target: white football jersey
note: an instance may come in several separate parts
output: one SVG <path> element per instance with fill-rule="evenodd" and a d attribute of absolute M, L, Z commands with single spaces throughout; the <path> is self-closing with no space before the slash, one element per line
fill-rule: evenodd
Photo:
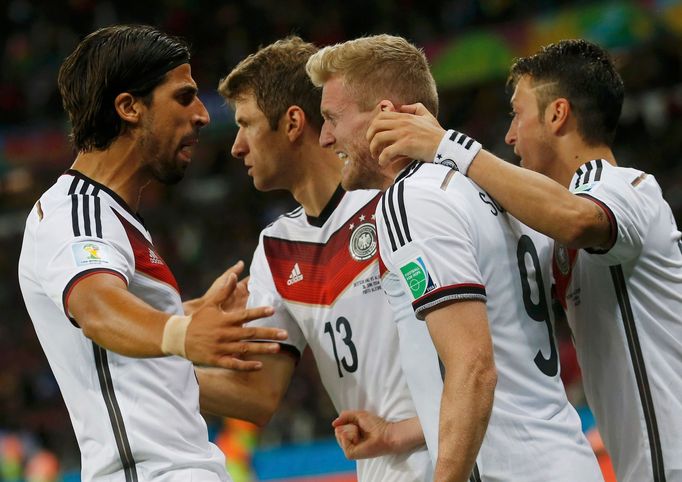
<path fill-rule="evenodd" d="M 362 409 L 375 413 L 391 421 L 397 421 L 417 416 L 400 366 L 398 339 L 392 311 L 381 291 L 374 210 L 380 195 L 377 191 L 360 191 L 345 193 L 339 188 L 318 218 L 307 217 L 301 207 L 281 217 L 263 231 L 250 270 L 248 306 L 272 305 L 276 313 L 267 319 L 255 320 L 252 324 L 285 328 L 290 336 L 282 345 L 299 354 L 309 345 L 314 355 L 322 381 L 337 411 Z M 356 463 L 360 482 L 390 481 L 401 482 L 432 481 L 432 468 L 426 449 L 421 448 L 410 453 L 360 460 Z"/>
<path fill-rule="evenodd" d="M 558 295 L 565 307 L 574 336 L 586 394 L 620 482 L 663 481 L 682 481 L 682 249 L 681 236 L 669 206 L 662 197 L 661 189 L 653 177 L 638 170 L 613 166 L 604 160 L 594 160 L 579 168 L 571 182 L 570 191 L 592 200 L 604 209 L 612 225 L 612 246 L 606 251 L 568 250 L 558 245 L 555 250 L 554 269 Z"/>
<path fill-rule="evenodd" d="M 158 310 L 181 315 L 183 310 L 177 284 L 170 270 L 156 251 L 142 222 L 115 192 L 75 171 L 67 171 L 40 199 L 28 216 L 19 264 L 19 279 L 24 300 L 38 336 L 63 395 L 81 451 L 82 479 L 96 482 L 139 481 L 185 482 L 189 480 L 228 481 L 224 456 L 208 439 L 207 427 L 199 412 L 199 390 L 192 363 L 180 357 L 144 358 L 129 358 L 104 349 L 85 337 L 70 314 L 68 306 L 71 290 L 81 280 L 95 273 L 109 273 L 123 279 L 130 292 Z"/>
<path fill-rule="evenodd" d="M 437 356 L 424 321 L 425 311 L 454 300 L 483 300 L 486 304 L 498 378 L 491 417 L 471 480 L 523 482 L 603 481 L 595 457 L 582 433 L 579 417 L 567 400 L 560 377 L 558 356 L 554 338 L 550 291 L 551 243 L 547 238 L 525 226 L 509 215 L 480 188 L 459 173 L 442 166 L 415 162 L 405 169 L 383 196 L 376 213 L 381 257 L 387 269 L 382 282 L 397 313 L 403 360 L 408 380 L 433 458 L 437 454 L 439 406 L 442 384 Z"/>

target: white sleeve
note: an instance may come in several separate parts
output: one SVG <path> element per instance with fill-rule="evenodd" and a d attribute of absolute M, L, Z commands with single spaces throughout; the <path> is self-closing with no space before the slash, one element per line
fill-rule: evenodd
<path fill-rule="evenodd" d="M 37 262 L 39 280 L 43 289 L 56 305 L 60 307 L 75 324 L 68 310 L 68 301 L 71 291 L 78 282 L 86 277 L 97 273 L 108 272 L 120 277 L 127 285 L 134 274 L 135 266 L 134 256 L 126 234 L 119 221 L 111 210 L 105 208 L 101 214 L 102 236 L 76 234 L 72 228 L 72 208 L 70 202 L 66 202 L 47 214 L 39 225 L 37 232 Z M 83 214 L 76 210 L 76 215 Z"/>
<path fill-rule="evenodd" d="M 270 268 L 263 247 L 263 235 L 261 234 L 258 246 L 254 253 L 250 271 L 250 276 L 248 284 L 249 295 L 247 307 L 268 306 L 274 307 L 274 314 L 267 318 L 258 319 L 249 323 L 250 326 L 273 327 L 288 330 L 288 340 L 278 342 L 285 348 L 291 349 L 299 358 L 306 346 L 307 342 L 298 324 L 289 312 L 284 301 L 276 288 Z"/>
<path fill-rule="evenodd" d="M 457 300 L 477 299 L 486 301 L 485 289 L 476 258 L 475 243 L 475 233 L 465 207 L 469 204 L 465 198 L 450 199 L 444 191 L 428 189 L 415 183 L 402 182 L 391 187 L 384 195 L 378 208 L 377 221 L 382 259 L 387 269 L 397 275 L 412 303 L 417 318 L 423 319 L 426 312 L 442 303 Z"/>
<path fill-rule="evenodd" d="M 609 246 L 606 250 L 590 249 L 585 250 L 593 262 L 606 265 L 613 265 L 623 263 L 636 257 L 640 254 L 644 240 L 648 233 L 651 220 L 656 218 L 655 207 L 649 192 L 653 186 L 643 178 L 639 181 L 636 176 L 630 181 L 626 178 L 619 176 L 614 172 L 607 172 L 600 180 L 577 188 L 575 194 L 591 200 L 603 209 L 610 222 L 612 236 Z"/>

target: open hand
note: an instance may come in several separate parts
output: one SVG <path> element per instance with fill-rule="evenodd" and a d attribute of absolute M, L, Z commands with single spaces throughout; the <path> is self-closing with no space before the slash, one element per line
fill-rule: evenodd
<path fill-rule="evenodd" d="M 261 368 L 262 362 L 241 360 L 237 357 L 249 354 L 260 354 L 275 353 L 279 351 L 279 344 L 274 342 L 248 341 L 252 340 L 284 340 L 288 337 L 285 330 L 273 328 L 242 326 L 249 321 L 273 315 L 274 311 L 271 307 L 246 308 L 242 307 L 225 311 L 222 306 L 232 306 L 238 285 L 236 273 L 228 271 L 218 279 L 223 279 L 222 284 L 214 283 L 204 297 L 204 303 L 193 315 L 186 334 L 185 349 L 187 358 L 197 364 L 248 371 Z"/>

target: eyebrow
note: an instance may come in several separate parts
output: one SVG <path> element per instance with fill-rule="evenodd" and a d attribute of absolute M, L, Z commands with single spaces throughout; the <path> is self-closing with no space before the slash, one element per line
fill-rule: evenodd
<path fill-rule="evenodd" d="M 189 84 L 181 87 L 176 91 L 176 95 L 180 95 L 191 94 L 195 95 L 198 94 L 198 90 L 197 86 Z"/>

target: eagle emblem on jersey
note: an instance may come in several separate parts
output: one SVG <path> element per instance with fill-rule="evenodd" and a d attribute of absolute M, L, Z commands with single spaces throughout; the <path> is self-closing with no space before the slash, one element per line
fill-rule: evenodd
<path fill-rule="evenodd" d="M 352 257 L 357 261 L 364 261 L 373 257 L 377 251 L 377 237 L 376 228 L 374 224 L 370 222 L 366 222 L 355 227 L 350 238 L 349 245 L 349 250 Z"/>
<path fill-rule="evenodd" d="M 569 272 L 571 267 L 571 263 L 569 255 L 568 250 L 565 246 L 559 243 L 555 243 L 554 250 L 554 257 L 557 267 L 562 275 L 567 275 Z"/>

